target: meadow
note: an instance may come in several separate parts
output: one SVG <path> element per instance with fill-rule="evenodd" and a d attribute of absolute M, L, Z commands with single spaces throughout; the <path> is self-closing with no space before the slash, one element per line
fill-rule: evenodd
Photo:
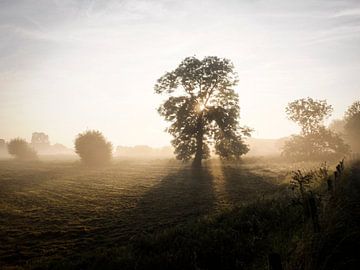
<path fill-rule="evenodd" d="M 355 241 L 359 235 L 358 226 L 358 183 L 350 188 L 345 200 L 339 198 L 331 199 L 339 211 L 321 213 L 322 232 L 315 237 L 304 216 L 301 203 L 297 203 L 289 184 L 292 171 L 299 168 L 316 168 L 320 164 L 312 163 L 290 164 L 274 160 L 246 158 L 241 162 L 231 163 L 213 159 L 206 161 L 202 169 L 193 169 L 191 165 L 169 159 L 117 159 L 109 166 L 101 168 L 89 168 L 74 160 L 46 160 L 34 162 L 0 161 L 0 268 L 5 269 L 222 269 L 267 269 L 268 255 L 275 251 L 284 258 L 285 269 L 316 269 L 302 265 L 317 252 L 331 263 L 333 254 L 328 254 L 328 248 L 334 246 L 344 247 L 350 258 L 345 260 L 347 269 L 354 265 L 354 242 L 344 243 L 343 236 L 348 236 Z M 326 188 L 321 184 L 317 194 L 323 193 Z M 360 166 L 357 166 L 356 177 L 358 177 Z M 336 262 L 342 262 L 335 253 Z M 350 207 L 348 201 L 349 195 L 352 199 Z M 330 197 L 321 195 L 325 201 Z M 344 235 L 339 235 L 338 230 L 342 230 Z"/>
<path fill-rule="evenodd" d="M 237 205 L 253 201 L 260 197 L 271 195 L 277 190 L 286 177 L 288 169 L 250 162 L 241 164 L 224 164 L 217 160 L 209 160 L 202 170 L 193 170 L 191 166 L 174 160 L 116 160 L 113 165 L 100 169 L 90 169 L 74 161 L 50 161 L 22 163 L 9 160 L 0 161 L 0 236 L 1 240 L 0 253 L 0 264 L 5 265 L 21 265 L 36 258 L 67 256 L 80 251 L 103 247 L 110 247 L 124 244 L 133 236 L 157 231 Z"/>

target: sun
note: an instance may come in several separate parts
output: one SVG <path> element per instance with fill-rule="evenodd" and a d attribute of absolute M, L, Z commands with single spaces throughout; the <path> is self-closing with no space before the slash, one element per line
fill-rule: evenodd
<path fill-rule="evenodd" d="M 205 105 L 203 103 L 199 102 L 196 106 L 196 110 L 199 112 L 201 112 L 205 109 Z"/>

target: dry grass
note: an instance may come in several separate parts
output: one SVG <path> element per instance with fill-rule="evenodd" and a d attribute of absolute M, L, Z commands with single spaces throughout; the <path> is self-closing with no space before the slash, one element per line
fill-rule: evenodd
<path fill-rule="evenodd" d="M 17 265 L 42 257 L 52 258 L 72 255 L 78 252 L 95 248 L 123 245 L 133 236 L 160 230 L 173 225 L 180 224 L 229 207 L 250 202 L 257 198 L 273 194 L 284 180 L 289 170 L 285 167 L 277 167 L 256 163 L 234 164 L 224 164 L 214 160 L 208 161 L 202 171 L 193 171 L 190 166 L 171 160 L 118 160 L 111 166 L 101 169 L 90 169 L 73 162 L 58 162 L 18 163 L 11 161 L 0 161 L 0 265 Z"/>

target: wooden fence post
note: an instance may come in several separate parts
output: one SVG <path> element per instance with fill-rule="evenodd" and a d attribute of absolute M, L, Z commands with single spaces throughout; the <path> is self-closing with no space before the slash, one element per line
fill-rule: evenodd
<path fill-rule="evenodd" d="M 333 184 L 331 179 L 330 176 L 327 180 L 327 184 L 328 190 L 329 192 L 333 192 Z"/>
<path fill-rule="evenodd" d="M 320 231 L 319 219 L 318 212 L 318 211 L 314 194 L 311 193 L 308 198 L 309 203 L 310 213 L 313 225 L 314 232 L 316 233 Z"/>
<path fill-rule="evenodd" d="M 337 184 L 339 183 L 337 183 L 339 175 L 338 171 L 334 171 L 334 190 L 335 192 L 337 188 Z"/>
<path fill-rule="evenodd" d="M 269 263 L 269 270 L 283 270 L 280 254 L 276 253 L 272 253 L 268 255 Z"/>

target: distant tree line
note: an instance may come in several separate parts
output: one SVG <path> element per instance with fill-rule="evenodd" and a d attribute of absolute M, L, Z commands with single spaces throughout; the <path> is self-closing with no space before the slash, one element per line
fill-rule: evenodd
<path fill-rule="evenodd" d="M 0 155 L 3 155 L 7 153 L 19 160 L 32 160 L 37 159 L 38 154 L 44 155 L 57 154 L 68 154 L 72 152 L 72 151 L 61 144 L 55 143 L 57 144 L 50 144 L 49 136 L 42 132 L 34 132 L 29 143 L 23 138 L 19 138 L 11 139 L 7 144 L 4 139 L 0 139 Z"/>

